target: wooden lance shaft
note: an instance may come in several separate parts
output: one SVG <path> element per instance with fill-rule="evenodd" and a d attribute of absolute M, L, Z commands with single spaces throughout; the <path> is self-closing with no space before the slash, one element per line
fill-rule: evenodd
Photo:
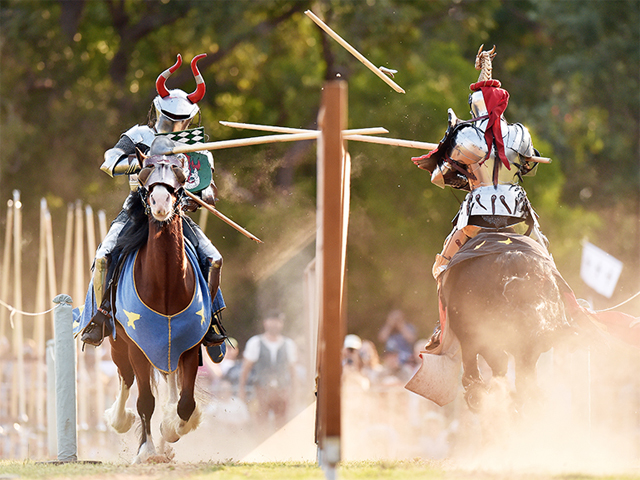
<path fill-rule="evenodd" d="M 197 196 L 185 189 L 184 192 L 187 196 L 197 202 L 201 206 L 203 207 L 223 221 L 237 230 L 249 238 L 259 243 L 264 243 L 264 242 L 243 228 L 221 213 L 214 207 L 208 204 L 201 199 Z"/>

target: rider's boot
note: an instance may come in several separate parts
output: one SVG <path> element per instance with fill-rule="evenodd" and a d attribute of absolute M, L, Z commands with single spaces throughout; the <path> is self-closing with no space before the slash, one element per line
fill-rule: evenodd
<path fill-rule="evenodd" d="M 203 339 L 203 343 L 205 347 L 218 346 L 222 344 L 228 337 L 226 331 L 222 325 L 219 312 L 211 315 L 211 323 L 208 330 Z M 220 284 L 222 262 L 222 258 L 218 261 L 212 263 L 209 274 L 208 284 L 212 302 L 217 294 Z"/>
<path fill-rule="evenodd" d="M 81 341 L 87 344 L 95 346 L 101 345 L 105 337 L 111 334 L 110 322 L 107 321 L 111 316 L 110 310 L 111 310 L 108 298 L 103 299 L 105 288 L 108 265 L 107 257 L 100 257 L 95 260 L 93 275 L 93 287 L 96 300 L 101 302 L 96 313 L 88 324 L 84 329 L 81 336 Z"/>
<path fill-rule="evenodd" d="M 432 351 L 436 349 L 440 346 L 441 342 L 441 326 L 439 318 L 433 332 L 428 342 L 424 348 L 427 352 Z"/>

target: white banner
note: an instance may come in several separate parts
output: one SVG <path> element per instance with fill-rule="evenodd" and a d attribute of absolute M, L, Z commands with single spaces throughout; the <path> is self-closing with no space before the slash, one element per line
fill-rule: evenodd
<path fill-rule="evenodd" d="M 580 275 L 584 282 L 590 287 L 600 294 L 605 296 L 611 298 L 623 267 L 623 263 L 606 252 L 585 240 L 583 247 Z"/>

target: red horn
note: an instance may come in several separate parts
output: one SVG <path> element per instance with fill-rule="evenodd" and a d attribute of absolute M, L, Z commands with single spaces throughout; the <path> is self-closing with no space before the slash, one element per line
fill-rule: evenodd
<path fill-rule="evenodd" d="M 169 91 L 167 89 L 165 85 L 166 80 L 181 66 L 182 62 L 182 58 L 180 54 L 178 54 L 176 63 L 171 67 L 163 72 L 159 75 L 156 81 L 156 88 L 159 95 L 163 98 L 169 95 Z"/>
<path fill-rule="evenodd" d="M 196 90 L 186 97 L 194 104 L 198 103 L 204 96 L 206 88 L 203 78 L 198 69 L 196 63 L 202 58 L 206 57 L 206 54 L 200 54 L 193 58 L 191 62 L 191 68 L 196 81 Z"/>

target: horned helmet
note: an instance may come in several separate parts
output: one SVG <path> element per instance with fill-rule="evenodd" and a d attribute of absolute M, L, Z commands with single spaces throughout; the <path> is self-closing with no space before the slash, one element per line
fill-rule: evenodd
<path fill-rule="evenodd" d="M 156 81 L 156 88 L 158 95 L 154 98 L 153 103 L 155 110 L 156 118 L 154 126 L 158 133 L 165 133 L 184 130 L 188 127 L 191 121 L 200 110 L 197 104 L 204 96 L 206 88 L 203 78 L 197 67 L 197 62 L 207 54 L 201 54 L 194 57 L 191 62 L 191 69 L 196 81 L 196 90 L 189 94 L 179 89 L 168 90 L 166 87 L 166 80 L 182 65 L 182 57 L 178 53 L 176 63 L 159 75 Z"/>

